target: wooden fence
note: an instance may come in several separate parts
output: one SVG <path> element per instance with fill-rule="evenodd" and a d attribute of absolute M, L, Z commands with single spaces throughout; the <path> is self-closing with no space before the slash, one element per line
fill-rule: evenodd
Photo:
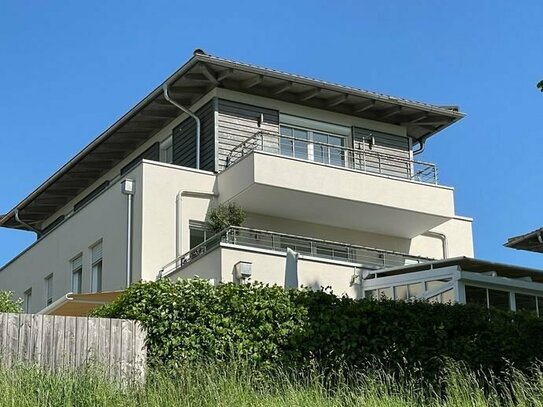
<path fill-rule="evenodd" d="M 95 364 L 113 378 L 142 378 L 145 372 L 146 354 L 145 344 L 146 332 L 137 321 L 100 318 L 0 313 L 0 363 L 5 366 L 11 366 L 20 363 L 29 363 L 40 366 L 48 370 L 73 369 Z"/>

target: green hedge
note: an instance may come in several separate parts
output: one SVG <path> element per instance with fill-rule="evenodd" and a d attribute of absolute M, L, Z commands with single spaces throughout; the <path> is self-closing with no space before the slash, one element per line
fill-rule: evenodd
<path fill-rule="evenodd" d="M 422 302 L 356 300 L 336 296 L 326 291 L 286 290 L 276 286 L 221 284 L 215 287 L 202 280 L 182 280 L 175 282 L 164 279 L 156 282 L 139 283 L 130 287 L 113 303 L 95 311 L 96 316 L 136 319 L 141 321 L 148 331 L 148 352 L 150 363 L 176 366 L 181 361 L 210 358 L 221 359 L 236 357 L 248 358 L 265 367 L 280 365 L 300 368 L 316 362 L 321 366 L 335 367 L 340 366 L 359 368 L 376 358 L 385 364 L 420 369 L 430 376 L 438 371 L 446 358 L 464 361 L 470 367 L 501 371 L 509 362 L 520 368 L 527 368 L 535 360 L 543 360 L 543 321 L 528 313 L 514 313 L 474 306 L 433 304 Z"/>

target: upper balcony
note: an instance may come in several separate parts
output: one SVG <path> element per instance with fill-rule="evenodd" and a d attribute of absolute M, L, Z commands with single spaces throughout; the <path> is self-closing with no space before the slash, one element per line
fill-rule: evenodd
<path fill-rule="evenodd" d="M 407 159 L 390 154 L 386 154 L 369 150 L 355 149 L 349 148 L 336 144 L 330 144 L 265 132 L 258 132 L 232 149 L 227 159 L 227 167 L 253 151 L 262 151 L 322 164 L 329 166 L 349 169 L 357 171 L 429 184 L 438 184 L 438 174 L 436 164 Z"/>
<path fill-rule="evenodd" d="M 221 201 L 235 200 L 248 211 L 261 214 L 404 238 L 413 238 L 451 219 L 454 215 L 453 188 L 437 185 L 437 170 L 435 165 L 389 155 L 289 137 L 277 134 L 260 132 L 231 149 L 228 159 L 228 167 L 217 177 Z"/>

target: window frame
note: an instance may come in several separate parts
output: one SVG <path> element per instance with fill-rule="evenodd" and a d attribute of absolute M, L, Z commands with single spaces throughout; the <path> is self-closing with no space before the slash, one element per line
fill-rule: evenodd
<path fill-rule="evenodd" d="M 46 306 L 52 305 L 53 301 L 53 295 L 54 297 L 53 290 L 54 292 L 53 285 L 53 273 L 48 274 L 44 279 L 45 287 L 45 298 Z"/>
<path fill-rule="evenodd" d="M 30 312 L 32 304 L 32 287 L 29 287 L 23 294 L 23 311 L 28 314 Z"/>
<path fill-rule="evenodd" d="M 279 154 L 286 156 L 334 166 L 343 167 L 348 166 L 345 150 L 349 148 L 349 136 L 318 129 L 305 127 L 288 123 L 280 123 L 279 130 Z M 283 129 L 290 129 L 293 134 L 295 130 L 305 132 L 308 139 L 303 139 L 283 134 Z M 318 146 L 327 151 L 327 159 L 318 159 L 315 153 Z M 338 164 L 330 153 L 334 148 L 339 149 L 341 158 Z M 283 148 L 285 139 L 292 147 L 291 155 L 286 153 Z M 316 140 L 316 135 L 327 137 L 327 144 Z M 330 137 L 341 140 L 341 144 L 337 145 L 329 142 Z M 306 146 L 300 155 L 300 146 Z"/>
<path fill-rule="evenodd" d="M 83 274 L 83 253 L 80 253 L 74 257 L 70 260 L 71 280 L 71 292 L 78 294 L 82 292 Z M 74 287 L 77 275 L 77 283 L 78 287 L 74 291 Z M 79 260 L 79 265 L 75 266 L 77 260 Z"/>
<path fill-rule="evenodd" d="M 173 163 L 173 134 L 171 134 L 164 139 L 160 142 L 159 151 L 159 161 L 162 162 L 170 164 Z"/>
<path fill-rule="evenodd" d="M 208 225 L 204 222 L 189 220 L 189 250 L 191 250 L 204 242 L 213 236 L 215 233 L 206 226 Z M 192 246 L 192 231 L 202 231 L 204 235 L 204 240 L 196 245 Z"/>
<path fill-rule="evenodd" d="M 90 247 L 91 259 L 91 266 L 90 281 L 91 293 L 95 293 L 102 292 L 103 288 L 103 242 L 104 241 L 100 240 Z M 94 259 L 94 249 L 101 244 L 101 253 L 99 258 Z"/>

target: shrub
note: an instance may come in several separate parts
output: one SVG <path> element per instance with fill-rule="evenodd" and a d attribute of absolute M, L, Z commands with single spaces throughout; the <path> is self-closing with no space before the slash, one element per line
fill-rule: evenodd
<path fill-rule="evenodd" d="M 15 300 L 13 298 L 13 293 L 8 291 L 0 291 L 0 312 L 19 313 L 22 311 L 21 305 L 22 301 L 21 299 Z"/>
<path fill-rule="evenodd" d="M 215 287 L 203 280 L 182 280 L 174 283 L 166 279 L 155 282 L 134 284 L 115 302 L 95 312 L 100 316 L 140 320 L 148 330 L 148 352 L 151 362 L 176 366 L 185 360 L 247 358 L 264 367 L 279 365 L 296 368 L 308 367 L 315 363 L 327 369 L 352 368 L 359 370 L 377 360 L 390 368 L 407 368 L 412 371 L 421 369 L 428 378 L 438 374 L 447 358 L 464 362 L 472 369 L 490 369 L 498 372 L 505 369 L 507 360 L 519 368 L 526 368 L 535 360 L 543 360 L 543 348 L 539 345 L 543 334 L 543 321 L 528 313 L 517 313 L 464 305 L 431 304 L 426 302 L 414 302 L 359 300 L 336 296 L 326 291 L 286 290 L 276 286 L 221 284 Z"/>
<path fill-rule="evenodd" d="M 232 356 L 251 360 L 262 366 L 270 366 L 274 363 L 281 363 L 295 353 L 290 341 L 302 333 L 298 332 L 303 328 L 304 310 L 296 306 L 290 293 L 277 286 L 271 287 L 260 284 L 246 285 L 221 284 L 215 288 L 205 280 L 180 280 L 174 283 L 166 278 L 155 282 L 143 282 L 132 285 L 114 302 L 94 311 L 94 316 L 134 319 L 141 321 L 148 331 L 148 354 L 151 364 L 163 364 L 175 368 L 180 362 L 207 358 L 218 359 L 228 359 Z M 286 348 L 291 350 L 285 353 Z"/>
<path fill-rule="evenodd" d="M 211 230 L 217 233 L 230 226 L 239 226 L 246 220 L 246 214 L 242 208 L 234 202 L 230 202 L 221 204 L 216 207 L 211 209 L 208 215 L 208 225 Z"/>

